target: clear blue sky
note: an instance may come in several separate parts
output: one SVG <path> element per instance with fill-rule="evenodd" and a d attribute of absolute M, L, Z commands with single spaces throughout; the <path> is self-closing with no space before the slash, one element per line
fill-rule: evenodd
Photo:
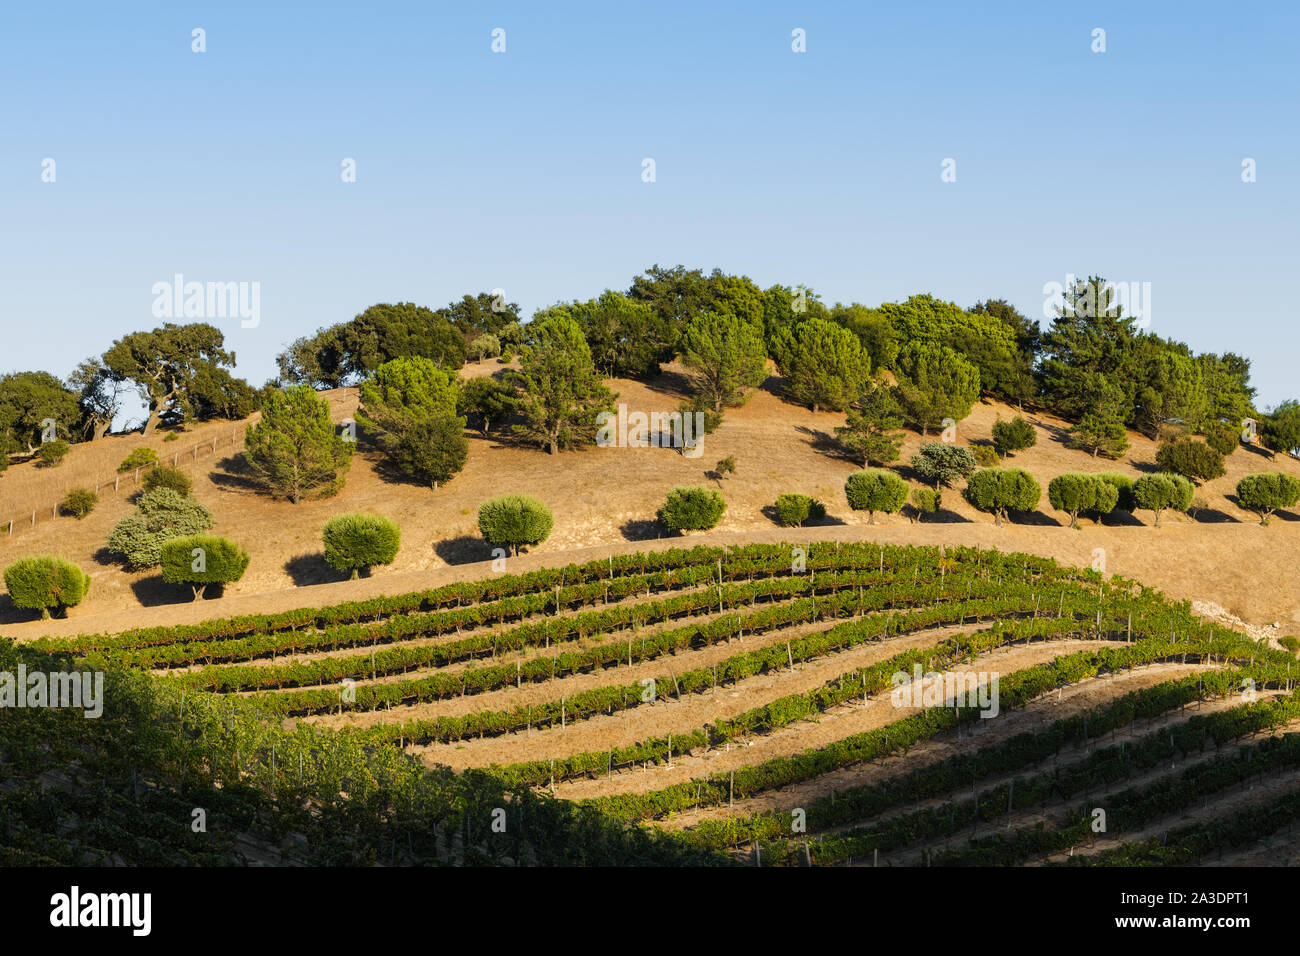
<path fill-rule="evenodd" d="M 40 368 L 62 375 L 127 331 L 154 327 L 152 284 L 182 272 L 187 280 L 260 282 L 261 326 L 221 323 L 242 375 L 261 385 L 287 341 L 386 300 L 440 306 L 462 294 L 500 287 L 526 310 L 626 285 L 653 262 L 747 273 L 761 285 L 807 283 L 826 299 L 876 304 L 924 291 L 964 304 L 998 296 L 1041 318 L 1044 283 L 1091 272 L 1152 285 L 1151 330 L 1203 349 L 1249 355 L 1263 406 L 1299 395 L 1295 296 L 1286 286 L 1300 263 L 1299 7 L 1295 4 L 1125 3 L 274 3 L 6 3 L 0 17 L 0 285 L 3 313 L 0 371 Z M 191 53 L 192 28 L 206 29 L 207 53 Z M 1241 182 L 1242 158 L 1256 159 L 1258 182 Z M 340 181 L 343 158 L 356 158 L 357 183 Z M 957 182 L 940 182 L 941 161 L 956 159 Z M 791 52 L 791 30 L 806 30 L 807 53 Z M 506 53 L 491 52 L 492 29 L 506 29 Z M 1106 29 L 1106 53 L 1091 52 L 1093 28 Z M 56 160 L 56 183 L 41 183 L 43 158 Z M 641 182 L 644 157 L 656 160 L 657 182 Z"/>

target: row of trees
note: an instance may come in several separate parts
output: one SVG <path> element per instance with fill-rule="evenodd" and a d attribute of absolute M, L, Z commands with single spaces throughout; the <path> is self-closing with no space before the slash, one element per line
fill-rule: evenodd
<path fill-rule="evenodd" d="M 218 418 L 236 419 L 248 416 L 259 407 L 263 393 L 230 373 L 237 357 L 224 347 L 224 336 L 218 328 L 205 323 L 181 325 L 170 323 L 151 331 L 131 333 L 114 342 L 106 352 L 83 361 L 65 382 L 45 371 L 25 371 L 0 376 L 0 471 L 6 467 L 12 455 L 31 455 L 46 445 L 100 439 L 109 431 L 129 395 L 136 395 L 148 407 L 142 433 L 150 434 L 159 426 Z"/>
<path fill-rule="evenodd" d="M 1066 289 L 1050 327 L 1043 329 L 1003 300 L 988 300 L 966 309 L 926 294 L 872 308 L 855 303 L 827 307 L 811 289 L 775 285 L 763 291 L 746 276 L 653 266 L 624 291 L 540 309 L 527 325 L 501 294 L 479 293 L 435 310 L 409 303 L 375 305 L 352 319 L 296 341 L 279 357 L 279 388 L 363 385 L 363 416 L 399 469 L 436 485 L 461 468 L 464 454 L 454 424 L 470 412 L 454 382 L 467 357 L 520 352 L 520 368 L 503 382 L 475 385 L 469 399 L 485 432 L 518 413 L 517 436 L 555 453 L 595 440 L 596 416 L 617 398 L 602 384 L 606 377 L 654 375 L 663 363 L 679 355 L 691 378 L 692 396 L 680 410 L 707 412 L 707 431 L 765 381 L 769 357 L 780 371 L 787 397 L 814 410 L 848 411 L 841 438 L 870 464 L 888 462 L 905 424 L 926 432 L 965 417 L 981 395 L 1044 406 L 1073 420 L 1069 441 L 1092 454 L 1118 457 L 1127 448 L 1126 427 L 1171 440 L 1197 433 L 1224 455 L 1235 445 L 1244 418 L 1258 419 L 1260 441 L 1274 450 L 1300 447 L 1300 404 L 1285 403 L 1268 416 L 1255 412 L 1248 360 L 1234 354 L 1201 354 L 1141 329 L 1103 279 L 1093 276 Z M 94 438 L 106 432 L 131 390 L 149 405 L 145 433 L 162 424 L 217 417 L 240 418 L 269 401 L 270 390 L 256 390 L 230 374 L 235 358 L 211 324 L 171 325 L 122 337 L 102 356 L 88 360 L 64 383 L 42 371 L 0 377 L 0 461 L 58 439 Z M 430 400 L 413 412 L 399 406 L 414 383 Z"/>

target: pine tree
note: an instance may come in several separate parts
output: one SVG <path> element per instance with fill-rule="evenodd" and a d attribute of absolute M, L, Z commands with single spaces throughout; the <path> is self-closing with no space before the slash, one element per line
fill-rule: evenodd
<path fill-rule="evenodd" d="M 757 387 L 766 378 L 766 355 L 761 329 L 728 313 L 704 312 L 691 319 L 683 330 L 681 341 L 682 361 L 691 372 L 698 392 L 717 413 L 725 406 L 737 406 L 745 401 L 743 389 Z"/>
<path fill-rule="evenodd" d="M 836 438 L 845 446 L 861 458 L 865 467 L 875 464 L 883 465 L 898 459 L 905 435 L 897 429 L 903 426 L 902 414 L 892 389 L 880 382 L 869 382 L 859 399 L 849 408 L 846 425 L 836 428 Z"/>
<path fill-rule="evenodd" d="M 840 411 L 847 407 L 860 393 L 870 374 L 870 358 L 855 335 L 832 322 L 821 319 L 810 319 L 799 324 L 794 330 L 784 329 L 778 333 L 782 341 L 773 350 L 779 357 L 778 365 L 787 382 L 786 389 L 798 403 L 809 405 L 814 413 L 821 409 Z"/>
<path fill-rule="evenodd" d="M 980 392 L 980 375 L 978 369 L 949 347 L 921 342 L 910 342 L 901 349 L 897 363 L 901 378 L 897 391 L 900 403 L 909 420 L 927 434 L 929 429 L 939 427 L 945 419 L 960 420 L 968 415 Z"/>
<path fill-rule="evenodd" d="M 308 496 L 329 496 L 340 488 L 350 464 L 354 444 L 337 435 L 330 417 L 329 403 L 308 386 L 303 385 L 271 393 L 264 403 L 261 421 L 248 429 L 244 455 L 247 462 L 272 495 L 288 498 L 296 504 Z"/>
<path fill-rule="evenodd" d="M 533 343 L 525 347 L 520 359 L 520 371 L 512 373 L 511 379 L 523 392 L 518 409 L 525 422 L 511 427 L 524 439 L 547 448 L 551 454 L 583 444 L 595 443 L 598 412 L 612 410 L 612 402 L 618 396 L 603 385 L 596 371 L 588 345 L 578 324 L 568 316 L 558 315 L 543 321 L 533 333 Z"/>

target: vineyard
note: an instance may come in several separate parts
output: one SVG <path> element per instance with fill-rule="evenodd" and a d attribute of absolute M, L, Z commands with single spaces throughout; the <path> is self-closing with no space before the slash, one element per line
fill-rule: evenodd
<path fill-rule="evenodd" d="M 831 543 L 676 549 L 641 553 L 330 607 L 0 646 L 0 670 L 104 671 L 108 698 L 99 721 L 56 710 L 15 712 L 1 723 L 0 862 L 149 862 L 855 865 L 859 866 L 1197 864 L 1294 861 L 1300 800 L 1300 669 L 1293 655 L 1209 622 L 1136 582 L 1027 555 L 977 549 Z M 205 810 L 206 831 L 192 829 L 195 807 Z"/>

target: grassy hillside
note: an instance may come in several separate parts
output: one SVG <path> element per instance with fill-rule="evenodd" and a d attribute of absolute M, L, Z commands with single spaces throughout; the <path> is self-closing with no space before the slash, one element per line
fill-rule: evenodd
<path fill-rule="evenodd" d="M 323 598 L 294 588 L 339 580 L 320 558 L 320 528 L 340 510 L 375 511 L 401 523 L 404 546 L 394 565 L 323 600 L 340 600 L 483 572 L 466 566 L 490 557 L 476 529 L 476 506 L 487 497 L 518 490 L 539 495 L 552 507 L 557 521 L 551 538 L 534 550 L 534 559 L 552 562 L 574 549 L 630 550 L 664 533 L 653 517 L 669 488 L 684 483 L 720 486 L 729 507 L 716 532 L 734 539 L 779 534 L 769 508 L 779 493 L 797 491 L 820 497 L 830 512 L 817 534 L 846 540 L 963 544 L 1028 551 L 1087 567 L 1103 548 L 1107 570 L 1143 579 L 1182 599 L 1211 601 L 1253 624 L 1279 624 L 1277 635 L 1296 630 L 1300 603 L 1276 583 L 1300 560 L 1299 515 L 1283 513 L 1266 529 L 1232 500 L 1235 483 L 1246 472 L 1280 469 L 1300 475 L 1300 462 L 1241 448 L 1228 458 L 1226 475 L 1197 489 L 1207 506 L 1194 517 L 1170 516 L 1155 530 L 1149 513 L 1115 516 L 1070 531 L 1065 516 L 1050 511 L 1045 496 L 1038 512 L 1000 530 L 950 488 L 936 521 L 912 525 L 904 516 L 882 517 L 871 528 L 843 502 L 843 478 L 859 465 L 842 457 L 831 438 L 843 415 L 811 412 L 778 398 L 780 380 L 774 377 L 744 407 L 730 411 L 697 460 L 668 449 L 596 448 L 554 456 L 473 434 L 466 470 L 436 491 L 391 478 L 378 453 L 362 449 L 338 497 L 295 505 L 271 500 L 249 486 L 225 442 L 233 427 L 219 423 L 201 426 L 171 444 L 154 435 L 150 441 L 163 455 L 221 435 L 219 451 L 180 461 L 195 477 L 195 494 L 216 514 L 216 532 L 246 544 L 254 558 L 246 577 L 226 594 L 260 596 L 254 603 L 272 610 L 318 603 Z M 102 552 L 107 533 L 130 509 L 126 483 L 119 494 L 107 489 L 97 510 L 81 521 L 65 516 L 0 536 L 0 564 L 31 553 L 57 553 L 76 561 L 95 578 L 90 597 L 73 615 L 95 617 L 95 628 L 125 627 L 140 608 L 184 604 L 189 592 L 163 584 L 156 572 L 126 573 Z M 65 464 L 52 470 L 19 464 L 0 477 L 0 500 L 7 506 L 59 499 L 65 487 L 109 477 L 140 436 L 125 436 L 74 446 Z M 1130 432 L 1131 450 L 1115 463 L 1063 447 L 1063 420 L 1031 412 L 1039 444 L 1005 461 L 1033 473 L 1043 485 L 1064 471 L 1123 471 L 1136 476 L 1154 467 L 1156 443 Z M 648 384 L 621 379 L 610 383 L 631 410 L 672 410 L 682 398 L 680 376 L 671 369 Z M 958 427 L 959 444 L 987 441 L 996 417 L 1010 418 L 1016 410 L 990 403 L 978 405 Z M 355 389 L 329 393 L 336 421 L 351 416 L 357 404 Z M 735 455 L 738 473 L 717 483 L 705 477 L 716 460 Z M 6 634 L 33 634 L 25 615 L 0 612 Z M 909 431 L 899 471 L 915 483 L 905 463 L 924 439 Z M 465 375 L 498 373 L 502 366 L 490 362 L 467 365 Z M 225 613 L 220 602 L 204 613 Z"/>

